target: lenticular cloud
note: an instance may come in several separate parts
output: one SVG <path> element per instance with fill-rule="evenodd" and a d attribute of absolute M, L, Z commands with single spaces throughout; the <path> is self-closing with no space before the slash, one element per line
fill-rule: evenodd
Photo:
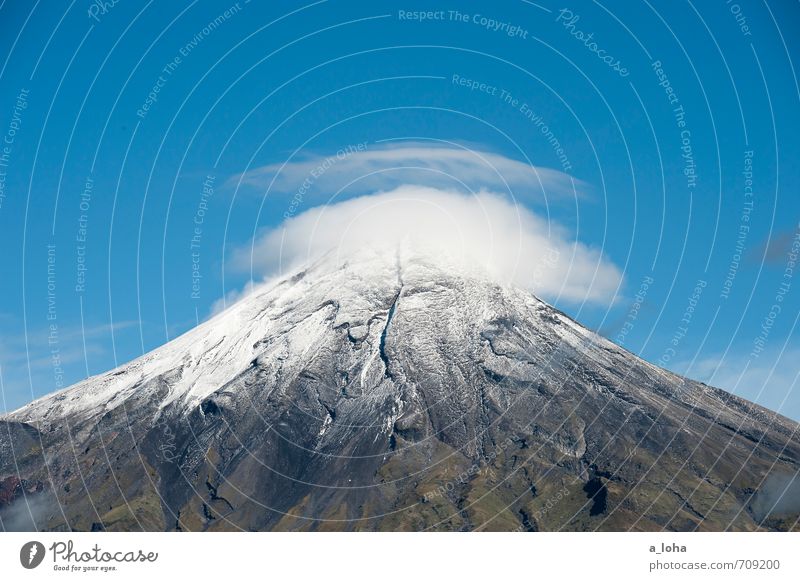
<path fill-rule="evenodd" d="M 354 198 L 339 203 L 313 208 L 258 236 L 249 247 L 238 249 L 233 258 L 236 267 L 266 276 L 281 274 L 327 255 L 338 261 L 354 260 L 365 248 L 383 254 L 392 261 L 400 248 L 405 256 L 418 256 L 441 263 L 451 269 L 457 269 L 487 276 L 503 284 L 512 284 L 550 299 L 608 304 L 613 302 L 622 280 L 620 270 L 597 250 L 572 239 L 564 228 L 542 219 L 527 209 L 493 193 L 483 192 L 474 195 L 417 186 L 404 186 L 392 191 Z"/>

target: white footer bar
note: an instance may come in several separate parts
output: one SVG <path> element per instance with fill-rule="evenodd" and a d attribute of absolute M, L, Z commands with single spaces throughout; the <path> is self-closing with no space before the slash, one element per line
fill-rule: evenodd
<path fill-rule="evenodd" d="M 220 576 L 224 579 L 265 579 L 374 580 L 380 578 L 504 579 L 517 578 L 572 578 L 584 574 L 596 579 L 800 579 L 800 533 L 259 533 L 0 533 L 0 567 L 3 579 L 142 579 L 189 575 Z"/>

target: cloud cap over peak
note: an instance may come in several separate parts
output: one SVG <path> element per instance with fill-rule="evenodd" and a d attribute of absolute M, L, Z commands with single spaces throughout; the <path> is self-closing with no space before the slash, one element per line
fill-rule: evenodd
<path fill-rule="evenodd" d="M 251 244 L 234 251 L 233 264 L 237 269 L 268 277 L 297 268 L 326 254 L 332 254 L 339 261 L 349 260 L 365 248 L 383 253 L 390 260 L 394 260 L 397 248 L 421 255 L 448 268 L 485 275 L 503 284 L 510 284 L 530 291 L 544 298 L 609 305 L 615 298 L 623 278 L 619 268 L 601 255 L 598 250 L 573 240 L 565 229 L 541 218 L 528 209 L 499 194 L 484 191 L 474 194 L 416 186 L 403 186 L 392 191 L 349 199 L 338 203 L 315 207 L 285 221 L 282 225 L 262 232 Z"/>

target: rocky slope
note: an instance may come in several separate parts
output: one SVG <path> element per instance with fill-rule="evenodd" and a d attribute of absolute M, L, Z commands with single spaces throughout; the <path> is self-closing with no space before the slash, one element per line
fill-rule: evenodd
<path fill-rule="evenodd" d="M 430 261 L 398 255 L 394 261 L 372 257 L 342 264 L 330 259 L 265 286 L 221 314 L 166 345 L 119 368 L 32 403 L 0 419 L 0 518 L 4 529 L 143 530 L 744 530 L 797 528 L 798 507 L 780 496 L 800 467 L 798 424 L 725 392 L 660 370 L 591 332 L 528 293 L 448 269 Z"/>

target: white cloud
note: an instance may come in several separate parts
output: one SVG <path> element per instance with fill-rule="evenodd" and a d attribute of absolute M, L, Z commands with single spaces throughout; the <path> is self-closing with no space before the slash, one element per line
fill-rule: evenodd
<path fill-rule="evenodd" d="M 263 166 L 232 177 L 227 184 L 232 186 L 247 185 L 265 192 L 298 195 L 302 198 L 313 196 L 334 197 L 338 199 L 383 190 L 390 190 L 405 184 L 420 184 L 441 189 L 471 191 L 486 189 L 518 196 L 528 202 L 541 202 L 578 196 L 587 189 L 586 185 L 568 175 L 552 169 L 538 167 L 500 155 L 456 146 L 435 146 L 425 142 L 402 142 L 391 144 L 361 144 L 347 147 L 328 157 L 307 156 L 300 160 Z"/>
<path fill-rule="evenodd" d="M 565 229 L 500 195 L 483 191 L 475 195 L 418 186 L 403 186 L 394 190 L 313 208 L 287 220 L 279 227 L 265 231 L 246 247 L 238 249 L 233 256 L 234 266 L 242 271 L 250 270 L 265 277 L 293 269 L 332 251 L 341 261 L 366 248 L 380 252 L 393 259 L 399 246 L 454 267 L 478 270 L 498 281 L 530 290 L 543 298 L 608 304 L 614 301 L 622 280 L 621 271 L 597 250 L 573 240 Z"/>

